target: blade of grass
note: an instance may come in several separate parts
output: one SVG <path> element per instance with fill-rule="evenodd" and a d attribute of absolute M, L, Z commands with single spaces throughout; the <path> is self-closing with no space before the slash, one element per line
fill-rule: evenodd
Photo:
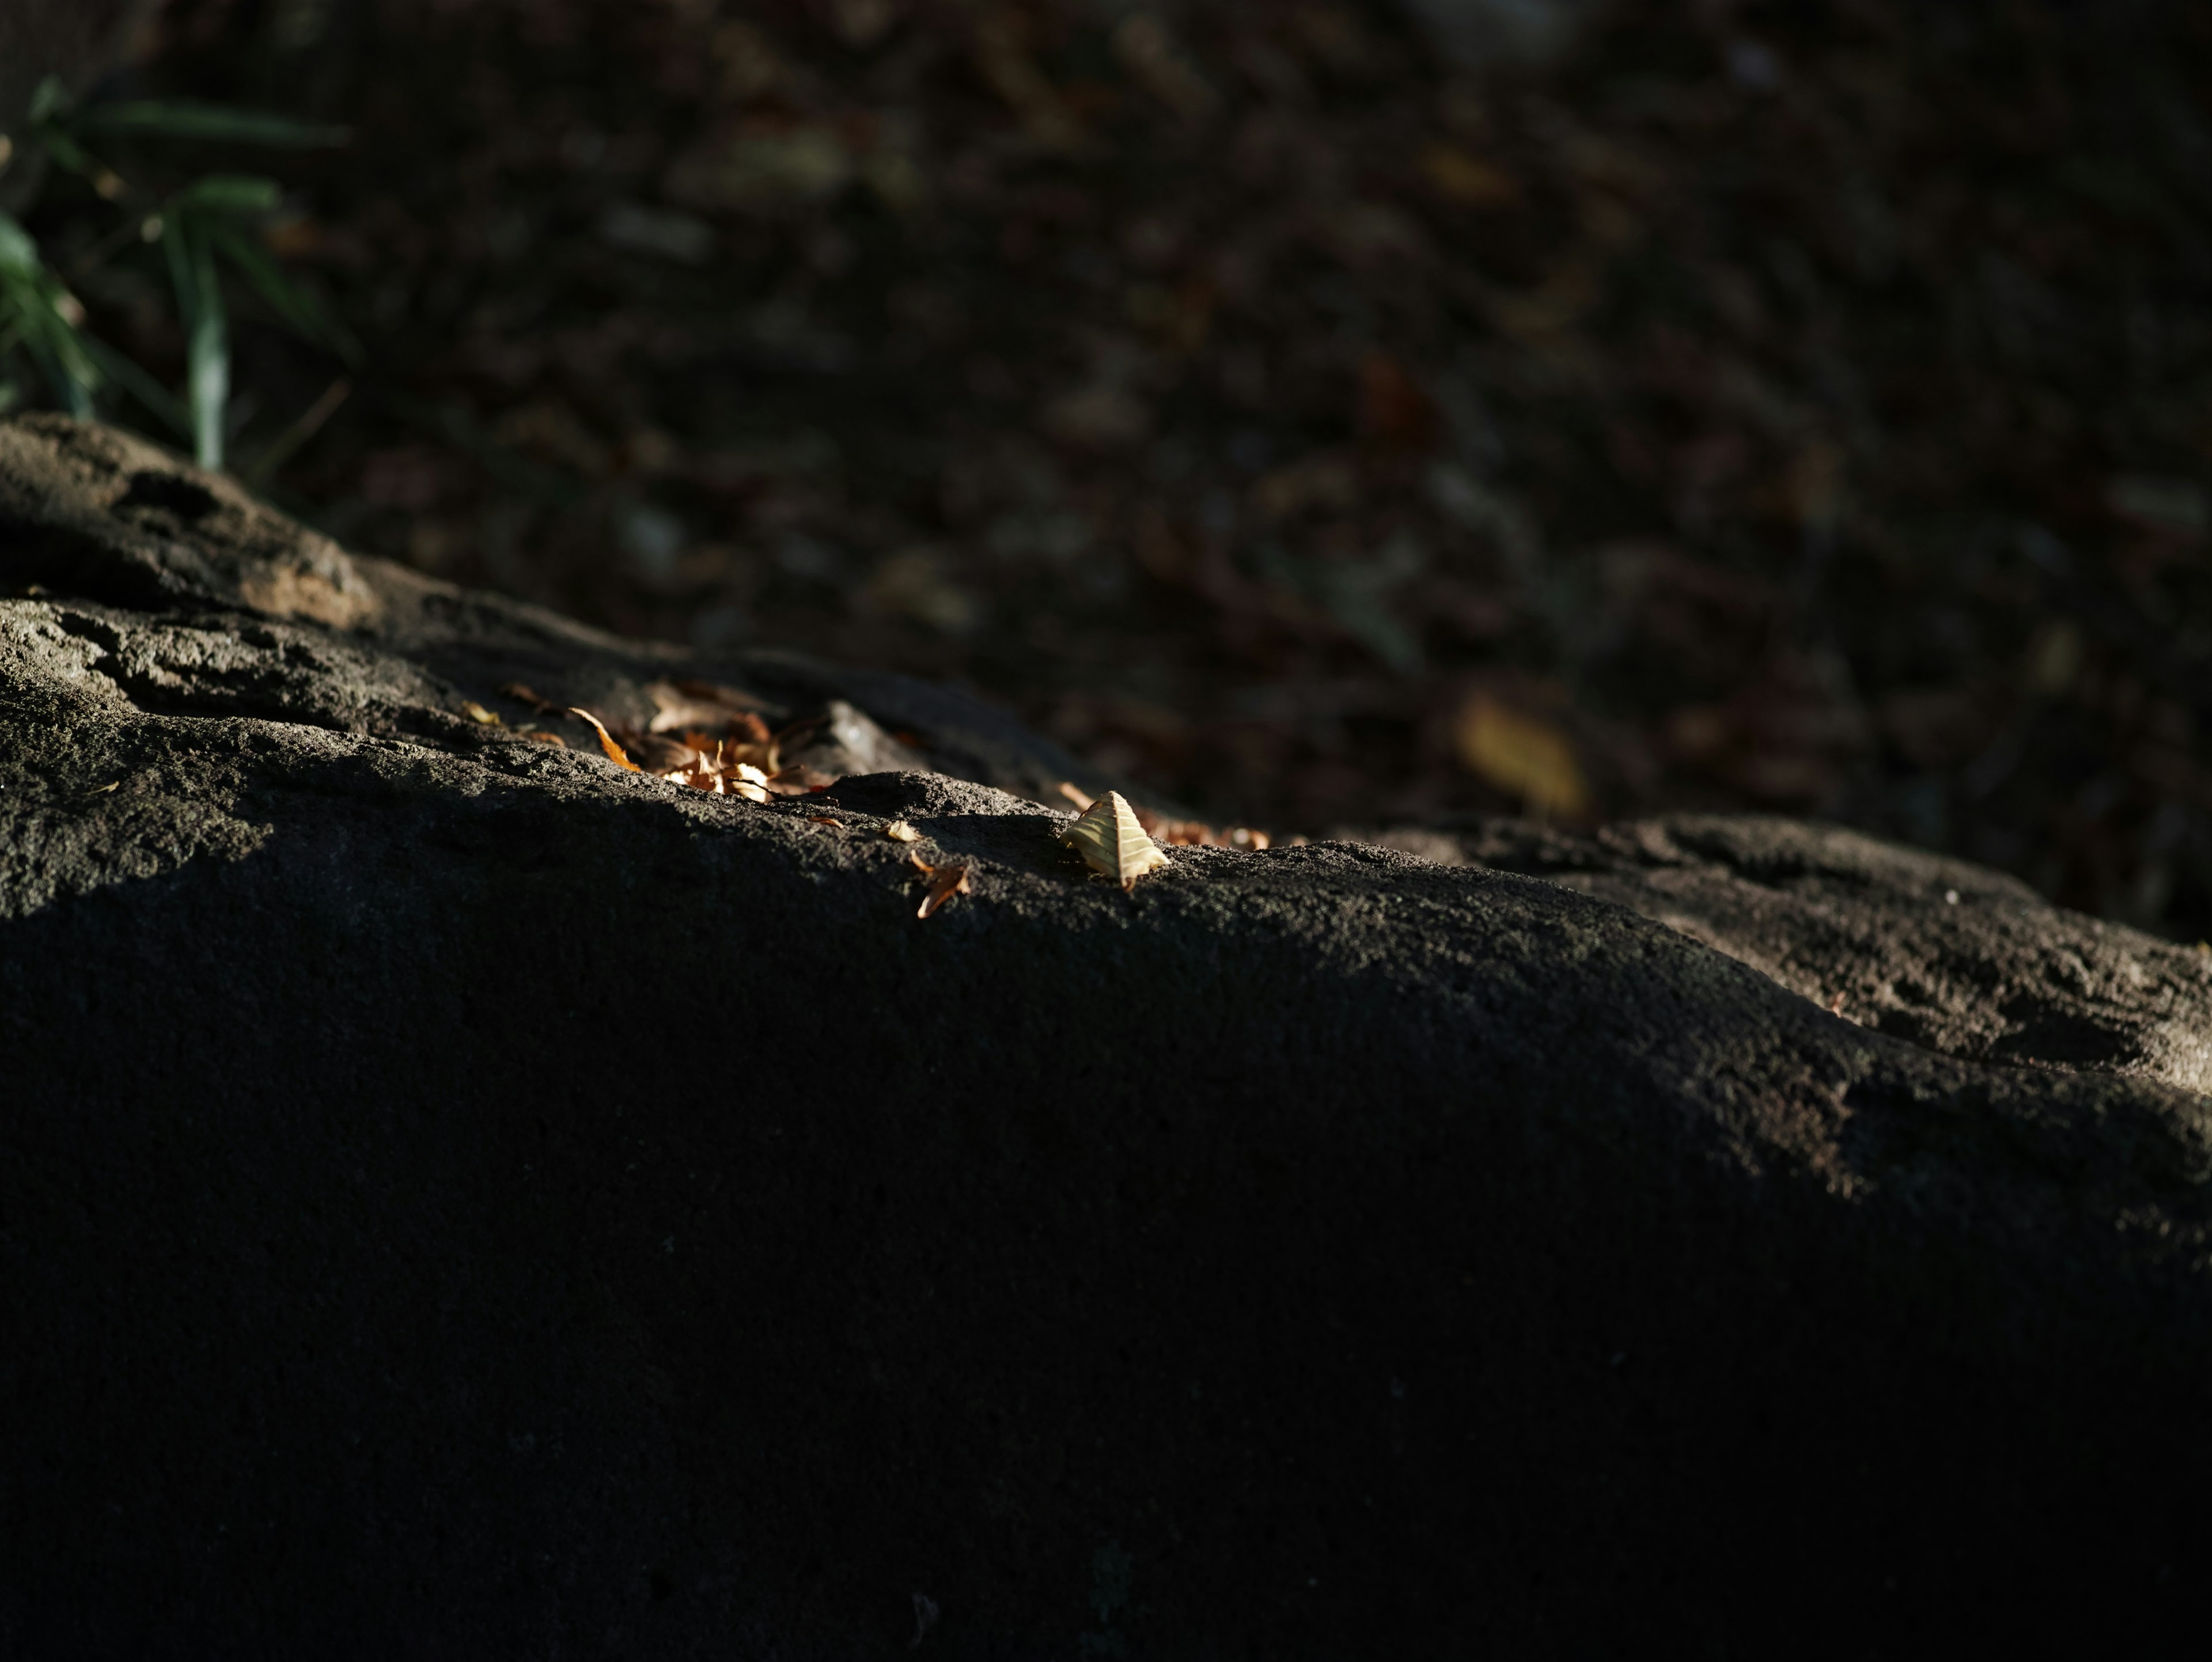
<path fill-rule="evenodd" d="M 343 376 L 335 380 L 281 435 L 269 444 L 252 463 L 239 468 L 240 481 L 258 490 L 286 461 L 310 440 L 350 394 L 351 380 Z"/>
<path fill-rule="evenodd" d="M 43 266 L 35 241 L 12 216 L 0 212 L 0 271 L 19 272 L 27 277 L 34 275 Z"/>
<path fill-rule="evenodd" d="M 251 213 L 272 211 L 279 205 L 283 192 L 276 180 L 264 176 L 213 173 L 196 180 L 173 196 L 168 205 L 172 210 Z"/>
<path fill-rule="evenodd" d="M 229 370 L 227 323 L 211 250 L 198 232 L 195 216 L 173 207 L 163 216 L 161 238 L 187 342 L 186 403 L 198 466 L 213 470 L 222 466 Z"/>
<path fill-rule="evenodd" d="M 271 113 L 183 100 L 144 100 L 96 106 L 79 113 L 74 124 L 79 131 L 243 143 L 283 149 L 333 148 L 348 143 L 349 133 L 346 127 L 304 122 Z"/>
<path fill-rule="evenodd" d="M 119 176 L 77 143 L 63 123 L 70 105 L 66 90 L 58 77 L 48 76 L 36 88 L 27 113 L 28 125 L 51 158 L 64 169 L 88 180 L 100 196 L 112 201 L 122 195 L 125 187 Z"/>
<path fill-rule="evenodd" d="M 358 367 L 362 355 L 358 341 L 333 318 L 313 293 L 294 281 L 257 240 L 232 223 L 210 222 L 203 228 L 216 248 L 243 274 L 251 286 L 290 327 L 305 338 L 327 344 L 349 365 Z"/>
<path fill-rule="evenodd" d="M 93 336 L 85 335 L 82 341 L 105 380 L 127 393 L 179 436 L 190 438 L 194 435 L 191 418 L 184 405 L 155 378 L 125 354 Z"/>
<path fill-rule="evenodd" d="M 43 296 L 22 296 L 19 289 L 14 296 L 21 320 L 28 326 L 22 332 L 21 344 L 51 384 L 58 399 L 72 416 L 86 419 L 94 414 L 91 393 L 97 375 L 82 351 L 81 341 L 68 323 L 43 305 Z"/>

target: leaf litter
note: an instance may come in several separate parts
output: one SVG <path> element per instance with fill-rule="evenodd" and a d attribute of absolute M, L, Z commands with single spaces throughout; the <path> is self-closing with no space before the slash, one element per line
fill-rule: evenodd
<path fill-rule="evenodd" d="M 363 140 L 343 169 L 303 166 L 284 248 L 375 349 L 381 396 L 353 398 L 280 472 L 288 496 L 346 519 L 349 541 L 454 581 L 490 583 L 632 634 L 782 648 L 978 685 L 1104 769 L 1201 806 L 1215 825 L 1326 826 L 1479 811 L 1585 819 L 1685 809 L 1816 813 L 2010 868 L 2065 903 L 2192 938 L 2212 930 L 2212 699 L 2194 665 L 2212 592 L 2212 336 L 2201 328 L 2208 37 L 2188 7 L 2067 9 L 2051 1 L 1607 7 L 1558 66 L 1458 72 L 1392 8 L 1342 1 L 1116 9 L 1076 0 L 754 8 L 559 0 L 529 8 L 368 7 L 351 27 L 267 29 L 262 7 L 172 0 L 137 75 L 164 97 L 276 76 Z M 112 261 L 82 288 L 101 326 L 130 337 L 134 290 Z M 72 261 L 94 247 L 58 199 L 51 240 Z"/>

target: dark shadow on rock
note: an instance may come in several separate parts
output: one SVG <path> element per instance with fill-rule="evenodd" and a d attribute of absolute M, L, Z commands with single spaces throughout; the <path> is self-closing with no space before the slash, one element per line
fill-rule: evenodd
<path fill-rule="evenodd" d="M 2212 1105 L 2139 1068 L 2002 1066 L 1842 1020 L 1789 984 L 1793 934 L 1903 957 L 1915 884 L 2002 921 L 1916 973 L 1969 1026 L 1965 987 L 2029 987 L 2057 942 L 2088 977 L 2171 973 L 2138 939 L 2047 911 L 1972 869 L 1766 822 L 1559 838 L 1526 828 L 1452 829 L 1459 866 L 1352 842 L 1258 852 L 1192 849 L 1127 894 L 1060 858 L 1051 814 L 981 782 L 895 772 L 763 805 L 688 790 L 454 714 L 517 661 L 628 697 L 670 655 L 386 571 L 359 579 L 385 620 L 334 625 L 240 599 L 313 592 L 313 567 L 200 530 L 190 583 L 142 610 L 65 592 L 0 603 L 0 1651 L 31 1656 L 456 1655 L 852 1658 L 908 1653 L 920 1592 L 941 1612 L 918 1653 L 965 1659 L 1796 1653 L 1848 1657 L 1913 1640 L 2152 1653 L 2195 1646 L 2212 1440 L 2206 1257 Z M 171 573 L 173 548 L 70 486 L 68 456 L 111 440 L 48 422 L 0 426 L 0 496 L 22 526 L 76 525 L 82 567 Z M 911 849 L 882 831 L 900 817 L 973 866 L 974 890 L 921 922 Z M 836 687 L 890 732 L 908 721 L 817 666 L 763 691 Z M 1689 881 L 1679 928 L 1637 914 L 1667 872 Z M 3 532 L 0 582 L 18 581 L 54 545 Z M 291 715 L 221 706 L 222 688 L 289 686 Z M 214 526 L 276 534 L 216 481 Z M 163 674 L 205 703 L 139 705 Z"/>

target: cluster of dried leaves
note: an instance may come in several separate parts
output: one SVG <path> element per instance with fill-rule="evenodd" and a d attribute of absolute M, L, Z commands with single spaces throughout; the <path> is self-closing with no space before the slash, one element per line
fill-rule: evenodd
<path fill-rule="evenodd" d="M 276 236 L 372 347 L 373 371 L 281 478 L 281 490 L 338 535 L 627 628 L 719 645 L 763 641 L 971 680 L 1098 758 L 1227 819 L 1310 827 L 1486 807 L 1576 819 L 1690 805 L 1823 812 L 2014 868 L 2069 903 L 2194 935 L 2212 931 L 2212 420 L 2211 13 L 2024 0 L 1623 3 L 1558 70 L 1481 78 L 1449 72 L 1395 9 L 1339 1 L 1094 4 L 1089 0 L 388 0 L 372 9 L 172 0 L 148 88 L 285 106 L 359 135 L 345 154 L 301 160 L 299 213 Z M 248 327 L 240 377 L 272 432 L 314 404 L 329 371 Z M 91 270 L 77 291 L 158 357 L 159 310 Z M 696 777 L 729 779 L 727 751 L 690 746 Z M 67 200 L 40 231 L 67 257 Z"/>
<path fill-rule="evenodd" d="M 785 767 L 781 758 L 781 746 L 796 728 L 774 734 L 758 713 L 757 701 L 738 689 L 703 680 L 653 683 L 646 689 L 657 708 L 646 730 L 606 723 L 587 709 L 555 705 L 523 683 L 508 683 L 499 689 L 501 696 L 526 705 L 544 717 L 572 717 L 588 725 L 606 756 L 625 770 L 647 772 L 712 794 L 737 795 L 756 801 L 821 790 L 832 782 L 830 776 L 801 764 Z M 506 726 L 501 715 L 473 701 L 463 703 L 464 713 L 482 724 Z M 564 746 L 567 740 L 550 729 L 515 728 L 521 738 Z"/>

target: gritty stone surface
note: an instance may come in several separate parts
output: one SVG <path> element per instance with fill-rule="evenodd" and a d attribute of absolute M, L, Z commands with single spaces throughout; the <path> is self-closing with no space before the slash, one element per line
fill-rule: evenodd
<path fill-rule="evenodd" d="M 2212 1081 L 2212 955 L 2053 906 L 2019 880 L 1967 862 L 1902 849 L 1842 828 L 1750 816 L 1684 815 L 1575 835 L 1509 820 L 1379 832 L 1376 840 L 1442 861 L 1534 874 L 1627 906 L 1735 958 L 1854 1022 L 1953 1056 L 2016 1064 L 2110 1070 L 2144 1075 L 2203 1092 Z"/>
<path fill-rule="evenodd" d="M 940 1612 L 917 1653 L 966 1659 L 1314 1657 L 1646 1653 L 1869 1654 L 1904 1635 L 2161 1653 L 2193 1637 L 2212 1448 L 2206 1247 L 2212 1105 L 2196 1093 L 2204 985 L 2190 956 L 2044 908 L 2000 878 L 1831 832 L 1765 822 L 1679 821 L 1573 839 L 1516 827 L 1445 828 L 1416 853 L 1350 840 L 1259 852 L 1185 848 L 1126 896 L 1056 842 L 1065 757 L 957 694 L 765 654 L 710 661 L 627 642 L 350 557 L 131 440 L 41 417 L 0 425 L 0 1654 L 854 1658 L 908 1653 L 920 1593 Z M 654 678 L 723 680 L 796 709 L 841 698 L 930 762 L 763 805 L 706 795 L 469 719 L 507 681 L 642 719 Z M 921 922 L 915 848 L 972 865 L 972 890 Z"/>

